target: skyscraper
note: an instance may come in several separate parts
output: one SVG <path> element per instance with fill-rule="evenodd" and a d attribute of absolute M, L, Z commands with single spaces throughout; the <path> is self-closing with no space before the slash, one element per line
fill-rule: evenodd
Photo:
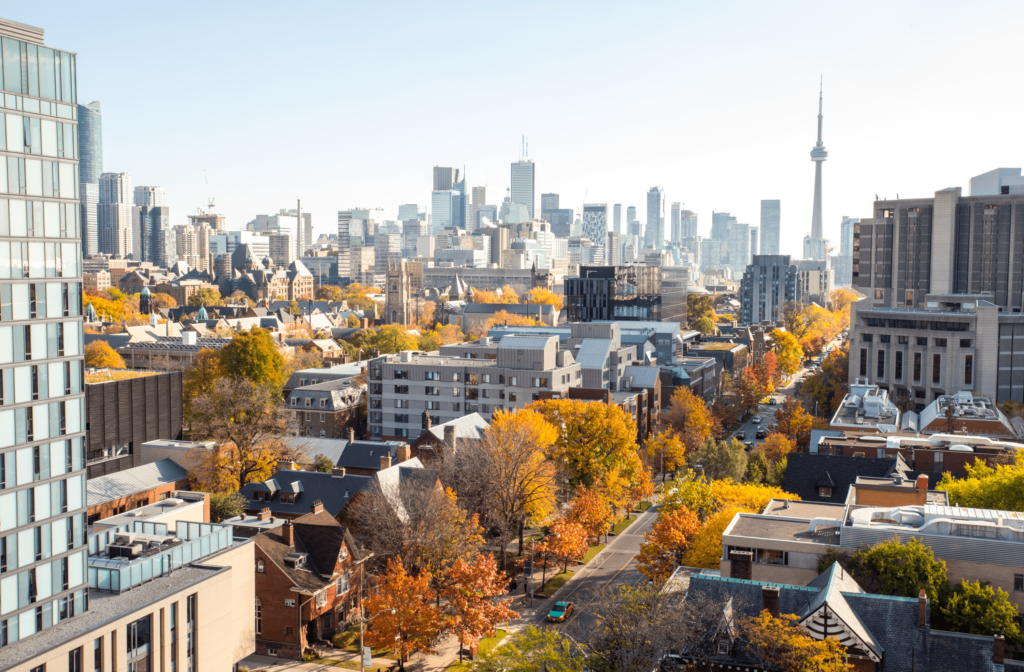
<path fill-rule="evenodd" d="M 97 208 L 98 218 L 98 252 L 104 254 L 120 255 L 125 258 L 133 254 L 135 248 L 132 233 L 132 221 L 133 193 L 131 176 L 127 173 L 104 173 L 100 176 L 99 187 L 99 202 Z"/>
<path fill-rule="evenodd" d="M 622 232 L 622 204 L 614 204 L 613 209 L 613 232 L 621 234 Z"/>
<path fill-rule="evenodd" d="M 102 118 L 100 102 L 95 101 L 87 105 L 78 105 L 78 136 L 80 156 L 79 174 L 80 190 L 80 203 L 82 227 L 82 241 L 85 254 L 92 255 L 98 253 L 98 185 L 103 165 L 102 142 Z"/>
<path fill-rule="evenodd" d="M 751 257 L 759 254 L 759 228 L 756 226 L 750 226 L 750 233 L 751 237 L 750 242 L 750 248 L 749 252 Z"/>
<path fill-rule="evenodd" d="M 137 206 L 166 206 L 166 193 L 162 187 L 156 186 L 152 187 L 146 186 L 135 186 L 133 194 L 133 204 Z"/>
<path fill-rule="evenodd" d="M 534 218 L 535 178 L 535 164 L 525 154 L 525 149 L 524 154 L 518 161 L 511 164 L 511 202 L 526 205 L 530 219 Z"/>
<path fill-rule="evenodd" d="M 604 249 L 607 244 L 608 224 L 608 209 L 606 204 L 583 204 L 582 236 L 592 241 L 594 248 L 601 247 L 600 252 L 595 252 L 595 262 L 602 263 L 604 259 Z"/>
<path fill-rule="evenodd" d="M 646 247 L 659 248 L 665 244 L 664 225 L 664 206 L 665 200 L 663 187 L 654 186 L 647 192 L 647 220 L 645 232 Z"/>
<path fill-rule="evenodd" d="M 551 210 L 558 210 L 560 201 L 559 194 L 553 193 L 541 194 L 541 205 L 542 213 Z"/>
<path fill-rule="evenodd" d="M 433 171 L 433 191 L 440 191 L 451 190 L 458 180 L 459 170 L 454 168 L 434 166 Z"/>
<path fill-rule="evenodd" d="M 760 224 L 761 238 L 761 254 L 768 255 L 778 255 L 780 242 L 781 200 L 761 200 Z"/>
<path fill-rule="evenodd" d="M 734 279 L 741 277 L 750 261 L 750 244 L 751 240 L 750 225 L 741 223 L 736 223 L 731 225 L 729 230 L 728 249 L 729 266 L 732 270 Z"/>
<path fill-rule="evenodd" d="M 477 214 L 480 206 L 486 205 L 486 186 L 481 187 L 472 187 L 472 203 L 470 209 L 470 213 L 469 220 L 467 224 L 467 229 L 476 230 L 479 226 Z"/>
<path fill-rule="evenodd" d="M 727 212 L 716 212 L 712 211 L 712 217 L 711 238 L 718 240 L 728 241 L 730 236 L 730 228 L 737 223 L 737 218 L 731 215 Z"/>
<path fill-rule="evenodd" d="M 681 240 L 699 237 L 698 228 L 698 215 L 692 211 L 686 210 L 681 210 L 680 214 Z"/>
<path fill-rule="evenodd" d="M 817 128 L 817 142 L 811 153 L 811 159 L 815 166 L 815 180 L 811 232 L 811 237 L 815 239 L 822 239 L 822 164 L 827 158 L 827 152 L 822 141 L 822 88 L 819 92 L 819 110 Z"/>
<path fill-rule="evenodd" d="M 470 194 L 467 186 L 465 173 L 463 174 L 462 179 L 457 181 L 452 188 L 453 195 L 452 210 L 452 226 L 466 230 L 472 230 L 469 220 L 469 215 L 471 207 L 470 200 Z"/>
<path fill-rule="evenodd" d="M 855 225 L 861 222 L 859 218 L 852 218 L 843 215 L 841 225 L 840 248 L 840 256 L 853 257 L 853 248 Z"/>
<path fill-rule="evenodd" d="M 434 232 L 453 227 L 453 212 L 457 204 L 457 192 L 450 189 L 446 190 L 436 190 L 432 192 L 432 200 L 431 204 L 432 218 L 432 227 Z"/>
<path fill-rule="evenodd" d="M 28 164 L 26 138 L 55 150 L 34 160 L 36 176 L 48 176 L 35 195 L 45 195 L 45 202 L 33 197 L 33 181 L 28 182 L 28 195 L 8 195 L 0 239 L 3 249 L 26 250 L 25 264 L 3 268 L 3 296 L 11 298 L 0 333 L 5 362 L 16 362 L 19 368 L 4 368 L 3 379 L 12 381 L 0 419 L 0 458 L 6 478 L 0 501 L 0 517 L 3 578 L 0 582 L 0 631 L 6 659 L 3 665 L 38 669 L 23 645 L 19 651 L 15 643 L 87 612 L 87 496 L 84 446 L 85 414 L 82 384 L 81 248 L 78 145 L 72 141 L 75 124 L 71 112 L 76 101 L 75 54 L 44 47 L 42 29 L 0 19 L 7 101 L 18 101 L 17 110 L 32 110 L 32 116 L 7 108 L 7 129 L 32 128 L 33 134 L 9 133 L 0 155 L 4 164 Z M 53 649 L 54 642 L 47 642 L 40 650 Z M 32 155 L 41 154 L 33 142 Z"/>
<path fill-rule="evenodd" d="M 166 244 L 169 235 L 173 243 L 173 233 L 170 229 L 170 219 L 169 210 L 166 206 L 166 193 L 160 186 L 136 186 L 133 193 L 132 224 L 133 259 L 141 261 L 149 261 L 160 266 L 166 267 L 174 263 L 167 264 L 161 263 L 167 256 Z M 176 262 L 175 246 L 172 244 L 169 251 Z"/>

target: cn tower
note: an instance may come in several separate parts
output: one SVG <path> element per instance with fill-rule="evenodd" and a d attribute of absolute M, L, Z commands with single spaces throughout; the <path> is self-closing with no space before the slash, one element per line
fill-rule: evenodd
<path fill-rule="evenodd" d="M 822 163 L 827 160 L 827 152 L 822 141 L 822 92 L 820 83 L 819 96 L 819 109 L 817 129 L 817 141 L 810 155 L 815 165 L 815 179 L 813 209 L 811 231 L 811 239 L 822 239 L 823 235 L 822 230 Z"/>

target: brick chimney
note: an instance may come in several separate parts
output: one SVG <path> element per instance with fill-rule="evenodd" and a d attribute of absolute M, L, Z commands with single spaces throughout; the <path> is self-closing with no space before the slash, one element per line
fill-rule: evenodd
<path fill-rule="evenodd" d="M 767 611 L 773 616 L 778 618 L 780 614 L 780 588 L 773 586 L 762 586 L 762 609 Z"/>
<path fill-rule="evenodd" d="M 993 637 L 993 662 L 997 664 L 1003 664 L 1004 662 L 1005 640 L 1003 635 L 995 634 Z"/>
<path fill-rule="evenodd" d="M 342 477 L 342 478 L 346 476 L 346 468 L 342 467 L 336 467 L 332 469 L 332 477 Z"/>
<path fill-rule="evenodd" d="M 271 516 L 271 512 L 269 507 L 264 507 L 257 515 L 257 520 L 261 521 L 268 520 Z"/>
<path fill-rule="evenodd" d="M 444 428 L 444 443 L 448 451 L 454 454 L 456 451 L 457 441 L 455 431 L 455 427 L 452 425 L 446 425 Z"/>
<path fill-rule="evenodd" d="M 928 607 L 928 599 L 925 590 L 921 588 L 919 595 L 918 618 L 918 627 L 927 627 Z"/>
<path fill-rule="evenodd" d="M 281 533 L 285 544 L 289 546 L 294 546 L 294 529 L 290 520 L 286 520 L 283 525 Z"/>
<path fill-rule="evenodd" d="M 411 448 L 408 444 L 404 444 L 399 446 L 396 453 L 396 463 L 401 463 L 410 460 L 412 456 Z"/>
<path fill-rule="evenodd" d="M 752 553 L 748 551 L 734 551 L 730 551 L 729 558 L 731 562 L 730 573 L 730 578 L 734 578 L 747 580 L 751 580 L 752 576 Z"/>
<path fill-rule="evenodd" d="M 389 451 L 386 454 L 380 457 L 380 469 L 383 470 L 387 469 L 391 467 L 391 456 Z"/>
<path fill-rule="evenodd" d="M 348 439 L 349 443 L 351 443 L 355 441 L 355 433 L 354 428 L 350 427 L 348 430 Z"/>
<path fill-rule="evenodd" d="M 923 505 L 927 503 L 927 494 L 929 487 L 929 481 L 928 476 L 924 474 L 919 474 L 916 479 L 917 501 L 918 504 Z"/>
<path fill-rule="evenodd" d="M 423 428 L 427 430 L 431 429 L 432 423 L 431 416 L 425 409 L 422 415 L 423 419 Z"/>
<path fill-rule="evenodd" d="M 315 500 L 310 507 L 311 513 L 318 513 L 324 511 L 324 507 L 321 500 Z"/>

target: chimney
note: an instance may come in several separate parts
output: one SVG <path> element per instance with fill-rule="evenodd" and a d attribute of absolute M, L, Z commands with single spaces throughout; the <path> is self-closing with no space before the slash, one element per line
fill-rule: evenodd
<path fill-rule="evenodd" d="M 271 512 L 269 508 L 265 506 L 257 515 L 257 520 L 262 521 L 269 519 L 271 516 Z"/>
<path fill-rule="evenodd" d="M 428 411 L 424 410 L 423 415 L 423 423 L 424 429 L 430 430 L 432 425 L 431 417 Z"/>
<path fill-rule="evenodd" d="M 311 513 L 318 513 L 324 511 L 324 507 L 321 500 L 315 500 L 310 507 Z"/>
<path fill-rule="evenodd" d="M 749 551 L 735 551 L 730 551 L 729 558 L 731 562 L 730 574 L 730 578 L 734 578 L 747 580 L 751 580 L 752 576 L 752 553 Z"/>
<path fill-rule="evenodd" d="M 928 476 L 924 474 L 919 474 L 916 479 L 916 487 L 919 491 L 923 491 L 926 493 L 929 487 L 929 481 Z"/>
<path fill-rule="evenodd" d="M 996 633 L 993 637 L 993 662 L 997 664 L 1004 664 L 1005 639 L 1004 636 Z"/>
<path fill-rule="evenodd" d="M 350 427 L 348 430 L 348 439 L 349 443 L 353 443 L 355 440 L 355 433 L 354 428 Z"/>
<path fill-rule="evenodd" d="M 289 546 L 294 546 L 294 529 L 290 520 L 286 520 L 283 525 L 281 533 L 285 544 Z"/>
<path fill-rule="evenodd" d="M 452 455 L 456 452 L 457 442 L 454 425 L 449 424 L 444 427 L 444 442 L 447 449 Z"/>
<path fill-rule="evenodd" d="M 778 618 L 780 614 L 780 588 L 773 586 L 762 586 L 762 609 L 767 611 L 773 616 Z"/>
<path fill-rule="evenodd" d="M 918 627 L 927 627 L 928 607 L 928 599 L 925 590 L 921 588 L 919 595 L 918 620 Z"/>
<path fill-rule="evenodd" d="M 340 477 L 342 478 L 346 476 L 346 468 L 342 467 L 336 467 L 332 469 L 332 477 Z"/>
<path fill-rule="evenodd" d="M 380 469 L 383 470 L 387 469 L 391 467 L 391 456 L 389 451 L 386 454 L 380 457 Z"/>
<path fill-rule="evenodd" d="M 411 448 L 408 444 L 404 444 L 399 446 L 396 453 L 396 463 L 401 463 L 410 460 L 412 456 Z"/>

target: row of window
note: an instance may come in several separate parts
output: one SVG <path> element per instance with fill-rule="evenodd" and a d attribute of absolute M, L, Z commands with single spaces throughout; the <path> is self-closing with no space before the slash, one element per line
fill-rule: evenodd
<path fill-rule="evenodd" d="M 537 388 L 545 388 L 549 386 L 549 378 L 533 378 L 531 379 L 524 379 L 524 383 L 528 384 L 532 382 L 532 387 Z M 438 386 L 426 386 L 423 393 L 428 396 L 442 396 L 442 388 Z M 468 399 L 476 399 L 481 397 L 481 391 L 476 389 L 465 389 L 465 397 Z M 394 393 L 399 394 L 410 394 L 410 385 L 394 385 Z M 457 397 L 462 395 L 462 388 L 455 387 L 450 389 L 452 396 Z M 509 377 L 509 386 L 518 386 L 518 377 Z M 485 389 L 482 392 L 482 397 L 487 398 L 491 396 L 492 391 Z M 380 386 L 376 386 L 376 392 L 372 388 L 370 393 L 380 394 Z M 504 390 L 498 391 L 500 398 L 504 398 Z M 504 384 L 504 376 L 498 376 L 502 379 L 501 384 Z"/>
<path fill-rule="evenodd" d="M 79 514 L 49 522 L 33 528 L 5 536 L 0 538 L 0 574 L 4 574 L 80 547 L 82 544 L 87 523 L 83 521 L 83 515 Z M 20 606 L 12 606 L 3 611 L 4 615 Z"/>
<path fill-rule="evenodd" d="M 39 201 L 2 198 L 0 202 L 0 235 L 5 236 L 40 238 L 65 238 L 78 239 L 80 235 L 80 207 L 78 203 L 62 203 L 51 201 Z M 4 160 L 0 158 L 0 165 Z"/>
<path fill-rule="evenodd" d="M 59 51 L 43 46 L 4 37 L 2 41 L 2 87 L 4 91 L 16 94 L 23 94 L 49 100 L 60 101 L 72 105 L 76 104 L 76 58 L 74 54 Z M 38 105 L 38 101 L 31 101 Z"/>
<path fill-rule="evenodd" d="M 0 620 L 0 647 L 7 646 L 77 615 L 88 610 L 88 590 L 84 588 L 57 600 L 49 600 L 32 609 L 7 619 Z M 31 672 L 45 672 L 45 666 L 34 667 Z M 80 661 L 80 657 L 72 654 L 73 658 Z"/>
<path fill-rule="evenodd" d="M 0 448 L 51 438 L 55 438 L 84 431 L 84 397 L 68 401 L 61 401 L 29 407 L 0 411 Z"/>
<path fill-rule="evenodd" d="M 923 371 L 923 355 L 919 352 L 914 352 L 912 360 L 912 382 L 921 382 Z M 931 383 L 938 384 L 942 383 L 941 374 L 942 356 L 938 354 L 932 354 Z M 894 359 L 893 380 L 904 380 L 904 355 L 903 351 L 896 351 Z M 973 354 L 964 355 L 964 372 L 963 385 L 973 385 Z M 879 350 L 876 359 L 876 375 L 879 380 L 883 380 L 886 375 L 886 350 Z M 865 347 L 860 352 L 860 376 L 866 377 L 868 373 L 868 351 Z"/>
<path fill-rule="evenodd" d="M 85 507 L 85 474 L 78 474 L 66 479 L 0 495 L 0 531 L 7 531 L 71 511 L 77 510 Z M 24 531 L 17 534 L 25 534 Z"/>
<path fill-rule="evenodd" d="M 83 454 L 83 441 L 81 436 L 73 439 L 17 449 L 0 455 L 0 490 L 13 488 L 84 469 Z"/>
<path fill-rule="evenodd" d="M 937 347 L 947 347 L 948 343 L 946 338 L 933 338 L 933 344 Z M 873 342 L 875 335 L 870 333 L 861 333 L 861 342 Z M 915 337 L 915 344 L 918 346 L 927 346 L 929 339 L 926 337 Z M 972 345 L 972 339 L 959 339 L 959 344 L 961 348 L 970 348 Z M 885 344 L 891 343 L 891 335 L 885 334 L 879 334 L 879 342 Z M 908 345 L 910 342 L 910 336 L 897 336 L 897 343 L 903 345 Z"/>
<path fill-rule="evenodd" d="M 8 113 L 0 115 L 0 149 L 14 152 L 40 155 L 59 158 L 78 159 L 78 130 L 76 124 Z"/>
<path fill-rule="evenodd" d="M 309 398 L 304 398 L 304 407 L 308 408 L 313 406 L 313 399 Z M 290 405 L 294 407 L 298 406 L 299 399 L 293 395 L 290 399 Z M 319 401 L 319 408 L 327 408 L 327 398 L 320 398 Z"/>
<path fill-rule="evenodd" d="M 79 168 L 77 164 L 7 156 L 0 158 L 0 193 L 44 197 L 71 199 L 79 199 Z"/>
<path fill-rule="evenodd" d="M 0 364 L 78 356 L 83 353 L 82 342 L 82 322 L 68 322 L 66 323 L 34 324 L 0 327 Z M 2 286 L 0 286 L 0 296 L 2 296 Z"/>
<path fill-rule="evenodd" d="M 5 405 L 25 403 L 33 401 L 70 395 L 81 392 L 82 368 L 82 360 L 77 360 L 11 368 L 0 370 L 0 404 Z M 55 356 L 63 356 L 64 352 L 63 348 L 57 348 Z"/>
<path fill-rule="evenodd" d="M 16 610 L 44 600 L 85 582 L 85 552 L 81 551 L 29 569 L 0 579 L 0 615 L 6 616 Z M 33 546 L 30 539 L 20 540 L 20 548 L 25 557 L 21 558 L 21 565 L 29 564 L 36 560 L 24 560 L 31 557 Z M 49 546 L 50 539 L 45 536 L 43 538 Z"/>

